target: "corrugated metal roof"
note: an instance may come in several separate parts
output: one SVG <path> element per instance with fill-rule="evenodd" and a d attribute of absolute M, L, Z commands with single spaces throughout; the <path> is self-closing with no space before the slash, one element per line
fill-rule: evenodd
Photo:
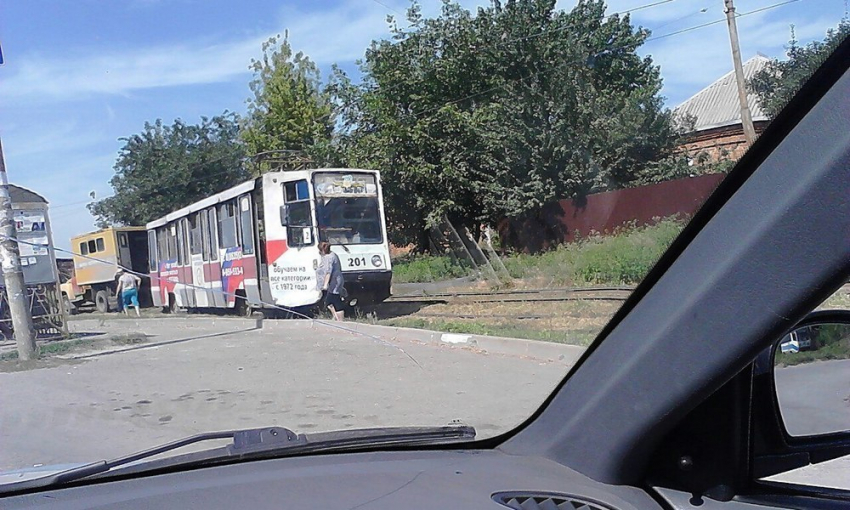
<path fill-rule="evenodd" d="M 740 106 L 734 72 L 731 71 L 684 102 L 674 109 L 674 114 L 678 116 L 689 115 L 696 118 L 695 131 L 699 131 L 737 124 L 741 124 Z M 770 59 L 759 54 L 743 63 L 744 78 L 748 81 L 759 71 L 765 68 Z M 761 108 L 756 95 L 748 91 L 748 104 L 754 121 L 769 120 Z"/>
<path fill-rule="evenodd" d="M 30 190 L 13 184 L 9 184 L 9 192 L 11 200 L 13 204 L 28 203 L 48 203 L 45 198 Z"/>

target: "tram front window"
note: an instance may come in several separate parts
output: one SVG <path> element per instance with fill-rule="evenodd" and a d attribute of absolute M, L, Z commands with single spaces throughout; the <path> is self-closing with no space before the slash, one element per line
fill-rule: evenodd
<path fill-rule="evenodd" d="M 317 215 L 320 239 L 335 244 L 377 244 L 383 241 L 377 197 L 367 197 L 345 198 L 321 198 L 317 200 Z"/>

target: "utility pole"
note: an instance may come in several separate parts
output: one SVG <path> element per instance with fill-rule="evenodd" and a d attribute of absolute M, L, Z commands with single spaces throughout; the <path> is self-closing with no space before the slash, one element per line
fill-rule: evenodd
<path fill-rule="evenodd" d="M 735 8 L 732 0 L 724 0 L 726 9 L 727 21 L 730 37 L 730 41 L 739 99 L 742 124 L 747 145 L 750 146 L 754 143 L 756 137 L 751 114 L 748 104 L 747 97 L 745 79 L 741 59 L 735 13 Z"/>
<path fill-rule="evenodd" d="M 0 142 L 0 237 L 0 261 L 11 319 L 19 357 L 22 361 L 36 358 L 38 354 L 31 314 L 27 303 L 26 290 L 20 259 L 20 255 L 14 217 L 1 141 Z"/>

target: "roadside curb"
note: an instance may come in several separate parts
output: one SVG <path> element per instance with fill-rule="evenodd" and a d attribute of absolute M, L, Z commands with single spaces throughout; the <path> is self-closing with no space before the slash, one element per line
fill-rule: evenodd
<path fill-rule="evenodd" d="M 437 346 L 471 349 L 487 353 L 529 357 L 537 359 L 573 364 L 585 352 L 585 347 L 535 340 L 468 334 L 450 333 L 412 328 L 366 324 L 358 322 L 345 322 L 341 324 L 330 322 L 299 319 L 275 320 L 252 318 L 220 317 L 210 318 L 202 324 L 195 325 L 181 317 L 156 320 L 172 322 L 187 333 L 186 337 L 158 340 L 153 340 L 137 346 L 113 349 L 108 352 L 118 352 L 140 348 L 149 348 L 192 339 L 189 335 L 193 329 L 207 329 L 218 322 L 233 327 L 240 327 L 241 332 L 256 328 L 256 332 L 297 330 L 302 331 L 303 324 L 312 324 L 317 327 L 340 333 L 361 334 L 376 337 L 381 340 L 390 341 L 401 340 L 414 341 Z M 113 334 L 119 331 L 126 332 L 128 328 L 135 328 L 140 331 L 144 331 L 144 325 L 151 319 L 126 319 L 112 323 L 94 319 L 90 321 L 77 321 L 76 330 L 81 331 L 94 328 L 100 329 L 105 334 Z M 107 350 L 99 353 L 106 354 Z"/>
<path fill-rule="evenodd" d="M 585 347 L 541 341 L 491 336 L 449 333 L 421 329 L 367 324 L 355 322 L 344 322 L 344 328 L 339 328 L 338 331 L 347 330 L 351 333 L 367 334 L 388 341 L 399 340 L 411 340 L 429 344 L 450 347 L 470 348 L 489 353 L 531 357 L 538 359 L 563 362 L 569 364 L 575 363 L 585 350 Z M 288 324 L 313 322 L 305 320 L 292 320 L 290 321 L 265 321 L 263 329 L 285 329 Z"/>

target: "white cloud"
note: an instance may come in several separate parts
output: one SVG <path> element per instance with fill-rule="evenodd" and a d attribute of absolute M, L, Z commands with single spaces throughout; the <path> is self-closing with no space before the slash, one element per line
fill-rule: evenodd
<path fill-rule="evenodd" d="M 65 153 L 87 148 L 110 139 L 106 136 L 90 126 L 83 128 L 75 121 L 68 120 L 64 121 L 53 122 L 46 126 L 32 125 L 16 125 L 0 131 L 3 137 L 4 151 L 7 160 L 13 164 L 20 162 L 25 163 L 44 155 L 54 155 L 60 152 Z"/>
<path fill-rule="evenodd" d="M 151 47 L 129 51 L 112 50 L 106 53 L 85 55 L 73 58 L 49 59 L 33 56 L 21 60 L 12 76 L 0 83 L 0 94 L 5 99 L 72 99 L 93 94 L 112 94 L 125 95 L 135 90 L 150 88 L 220 82 L 248 72 L 249 59 L 256 54 L 263 38 L 254 38 L 230 44 L 221 44 L 198 47 L 190 45 L 163 47 Z"/>
<path fill-rule="evenodd" d="M 29 100 L 38 102 L 84 98 L 94 95 L 129 95 L 134 91 L 156 88 L 226 82 L 249 74 L 250 60 L 260 56 L 262 43 L 275 34 L 289 29 L 291 43 L 296 51 L 302 50 L 319 64 L 353 61 L 363 56 L 365 48 L 373 39 L 387 36 L 386 14 L 397 14 L 378 4 L 350 1 L 331 10 L 306 11 L 292 7 L 285 7 L 278 16 L 281 30 L 263 34 L 254 34 L 242 40 L 211 44 L 207 40 L 167 46 L 151 46 L 130 50 L 112 49 L 95 53 L 59 57 L 25 56 L 5 70 L 12 75 L 0 82 L 0 97 L 7 101 Z"/>

